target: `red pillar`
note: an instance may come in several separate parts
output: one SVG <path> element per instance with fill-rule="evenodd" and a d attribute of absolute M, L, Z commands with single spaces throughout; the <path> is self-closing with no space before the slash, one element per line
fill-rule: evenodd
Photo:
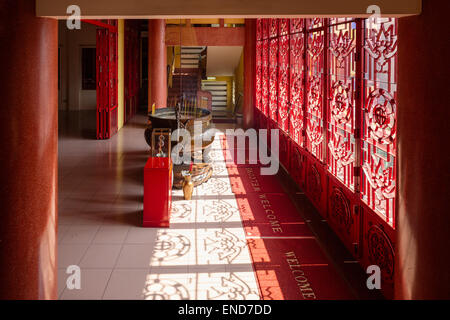
<path fill-rule="evenodd" d="M 57 184 L 57 107 L 58 50 L 57 21 L 51 19 L 35 18 L 35 0 L 6 0 L 0 2 L 0 94 L 2 102 L 2 109 L 0 113 L 0 133 L 2 149 L 0 162 L 0 299 L 56 299 L 56 218 Z"/>
<path fill-rule="evenodd" d="M 149 48 L 148 52 L 149 62 L 149 112 L 154 102 L 156 104 L 156 108 L 165 108 L 167 105 L 167 57 L 165 41 L 165 29 L 166 25 L 164 19 L 150 19 L 149 24 L 148 40 Z"/>
<path fill-rule="evenodd" d="M 252 128 L 254 119 L 255 83 L 255 69 L 256 47 L 256 19 L 245 19 L 245 33 L 244 56 L 244 93 L 243 116 L 243 124 L 244 128 Z"/>
<path fill-rule="evenodd" d="M 448 124 L 450 117 L 448 97 L 448 77 L 450 49 L 447 37 L 442 31 L 447 29 L 448 0 L 424 1 L 422 15 L 399 19 L 398 51 L 399 57 L 398 118 L 398 203 L 396 255 L 396 280 L 395 287 L 397 299 L 450 299 L 450 293 L 450 231 L 449 192 L 450 188 L 449 163 L 449 147 L 450 133 Z"/>

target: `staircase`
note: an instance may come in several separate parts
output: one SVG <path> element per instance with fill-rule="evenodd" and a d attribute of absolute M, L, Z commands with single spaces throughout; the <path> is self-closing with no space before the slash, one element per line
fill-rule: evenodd
<path fill-rule="evenodd" d="M 229 117 L 227 107 L 227 81 L 216 81 L 208 80 L 206 81 L 202 81 L 202 90 L 210 92 L 212 95 L 212 104 L 213 118 L 217 119 L 221 118 L 226 119 Z"/>
<path fill-rule="evenodd" d="M 201 79 L 203 71 L 200 64 L 201 58 L 201 54 L 206 47 L 200 46 L 181 46 L 181 68 L 173 71 L 171 82 L 172 86 L 168 90 L 168 106 L 174 106 L 183 94 L 186 99 L 192 103 L 198 99 L 198 93 L 201 89 Z"/>
<path fill-rule="evenodd" d="M 201 52 L 207 47 L 205 47 L 181 46 L 181 68 L 184 69 L 197 69 L 199 68 L 199 64 L 201 57 Z"/>

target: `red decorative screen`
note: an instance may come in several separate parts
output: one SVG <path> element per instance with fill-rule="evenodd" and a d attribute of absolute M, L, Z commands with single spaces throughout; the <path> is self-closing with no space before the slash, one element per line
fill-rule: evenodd
<path fill-rule="evenodd" d="M 329 26 L 328 31 L 329 46 L 328 55 L 328 145 L 327 162 L 329 171 L 350 189 L 354 191 L 355 142 L 354 132 L 355 128 L 355 109 L 356 103 L 355 99 L 356 85 L 356 22 L 351 22 Z"/>
<path fill-rule="evenodd" d="M 320 161 L 324 161 L 324 148 L 323 143 L 324 139 L 323 114 L 324 73 L 324 48 L 325 42 L 324 31 L 317 31 L 308 34 L 306 60 L 307 67 L 306 98 L 306 117 L 307 121 L 306 128 L 307 137 L 306 144 L 307 149 Z"/>
<path fill-rule="evenodd" d="M 304 79 L 305 75 L 304 70 L 304 34 L 302 33 L 291 34 L 290 41 L 290 97 L 289 130 L 291 138 L 294 142 L 303 147 L 304 142 L 302 134 L 304 118 L 303 106 L 304 104 Z"/>
<path fill-rule="evenodd" d="M 278 128 L 287 133 L 280 133 L 280 160 L 293 178 L 344 243 L 349 251 L 364 265 L 379 264 L 383 275 L 383 291 L 389 298 L 392 294 L 390 276 L 394 267 L 393 239 L 395 234 L 396 142 L 397 76 L 397 19 L 380 18 L 381 25 L 363 19 L 345 18 L 286 19 L 258 19 L 256 53 L 256 104 L 262 111 L 259 123 L 261 128 Z"/>
<path fill-rule="evenodd" d="M 257 19 L 256 28 L 256 37 L 257 41 L 259 41 L 263 39 L 263 19 Z"/>
<path fill-rule="evenodd" d="M 278 47 L 279 39 L 275 38 L 270 40 L 269 57 L 269 111 L 270 119 L 277 121 L 278 93 Z"/>
<path fill-rule="evenodd" d="M 306 23 L 309 30 L 310 29 L 322 28 L 324 25 L 324 20 L 326 19 L 320 18 L 315 18 L 311 19 L 306 19 Z"/>
<path fill-rule="evenodd" d="M 278 63 L 279 61 L 278 78 L 278 122 L 279 128 L 285 132 L 288 132 L 289 124 L 288 118 L 289 114 L 289 52 L 289 35 L 286 35 L 279 38 L 279 56 Z"/>
<path fill-rule="evenodd" d="M 289 34 L 290 20 L 285 18 L 281 18 L 283 19 L 279 19 L 279 35 L 282 36 Z"/>
<path fill-rule="evenodd" d="M 269 21 L 269 38 L 276 38 L 278 35 L 278 19 L 274 18 L 270 18 Z"/>
<path fill-rule="evenodd" d="M 117 24 L 116 20 L 108 20 L 108 24 L 113 28 L 108 29 L 98 28 L 96 38 L 96 55 L 97 61 L 96 65 L 97 93 L 97 139 L 108 139 L 114 135 L 118 129 L 118 86 L 117 41 L 117 31 L 112 30 Z"/>
<path fill-rule="evenodd" d="M 256 98 L 255 104 L 257 109 L 260 110 L 262 109 L 262 104 L 261 100 L 262 96 L 262 42 L 257 40 L 256 45 L 256 75 L 255 80 L 256 78 L 255 91 L 256 89 L 255 100 Z"/>
<path fill-rule="evenodd" d="M 290 19 L 290 33 L 292 34 L 296 33 L 303 32 L 304 29 L 305 19 L 296 18 L 294 19 Z"/>
<path fill-rule="evenodd" d="M 262 39 L 268 39 L 269 35 L 269 27 L 270 19 L 262 19 Z"/>
<path fill-rule="evenodd" d="M 262 41 L 262 86 L 261 111 L 262 111 L 264 115 L 268 116 L 269 115 L 268 110 L 269 112 L 269 42 L 267 39 Z"/>
<path fill-rule="evenodd" d="M 362 122 L 363 136 L 361 161 L 362 171 L 361 198 L 368 206 L 383 217 L 387 223 L 394 227 L 394 211 L 396 180 L 396 163 L 395 159 L 396 153 L 397 65 L 397 19 L 379 19 L 380 24 L 372 24 L 366 21 L 364 45 L 364 109 Z"/>

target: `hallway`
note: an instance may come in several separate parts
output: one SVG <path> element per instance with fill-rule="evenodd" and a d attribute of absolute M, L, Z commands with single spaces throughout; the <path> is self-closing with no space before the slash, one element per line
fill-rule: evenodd
<path fill-rule="evenodd" d="M 143 168 L 148 158 L 147 147 L 143 135 L 146 117 L 138 114 L 115 136 L 109 140 L 90 140 L 82 135 L 85 130 L 71 120 L 64 125 L 71 129 L 61 128 L 59 142 L 58 292 L 59 299 L 240 299 L 339 299 L 354 298 L 349 288 L 337 273 L 283 189 L 276 176 L 260 176 L 254 166 L 226 164 L 222 148 L 227 148 L 226 142 L 217 135 L 211 155 L 214 160 L 214 176 L 205 184 L 195 189 L 192 201 L 184 201 L 181 190 L 174 190 L 171 229 L 142 228 Z M 81 269 L 81 290 L 66 289 L 66 270 L 69 265 L 78 265 Z M 89 117 L 82 117 L 78 120 L 82 123 Z M 225 125 L 216 125 L 220 129 L 226 129 Z M 272 216 L 267 213 L 269 203 Z M 268 221 L 273 215 L 277 220 Z"/>

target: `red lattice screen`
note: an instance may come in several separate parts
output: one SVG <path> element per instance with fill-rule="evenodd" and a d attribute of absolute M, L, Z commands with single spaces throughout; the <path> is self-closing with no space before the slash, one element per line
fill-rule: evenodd
<path fill-rule="evenodd" d="M 264 115 L 267 116 L 269 115 L 269 41 L 266 39 L 262 41 L 262 88 L 261 93 L 262 91 L 261 100 L 261 110 Z"/>
<path fill-rule="evenodd" d="M 291 26 L 290 49 L 290 103 L 289 126 L 289 131 L 293 141 L 300 146 L 304 146 L 303 132 L 304 124 L 304 113 L 303 109 L 305 92 L 304 94 L 305 69 L 304 63 L 305 45 L 305 38 L 303 32 L 303 26 L 299 23 L 305 21 L 302 19 L 292 19 Z"/>
<path fill-rule="evenodd" d="M 357 70 L 356 69 L 357 26 L 356 22 L 350 22 L 330 26 L 327 31 L 329 44 L 328 57 L 328 113 L 327 117 L 328 125 L 328 151 L 327 156 L 328 170 L 337 178 L 349 188 L 354 191 L 355 143 L 355 139 L 354 135 L 355 127 L 355 110 L 356 102 L 355 95 L 357 82 L 356 77 Z"/>
<path fill-rule="evenodd" d="M 380 19 L 381 24 L 371 24 L 369 20 L 346 18 L 284 19 L 258 19 L 257 25 L 256 64 L 256 105 L 263 115 L 258 123 L 261 128 L 278 128 L 290 134 L 280 134 L 280 160 L 320 213 L 327 221 L 353 255 L 365 266 L 372 264 L 380 265 L 383 276 L 383 292 L 391 297 L 393 291 L 391 275 L 393 267 L 395 215 L 396 159 L 397 43 L 397 20 L 386 18 Z"/>
<path fill-rule="evenodd" d="M 380 19 L 382 23 L 375 25 L 367 21 L 364 36 L 364 91 L 364 107 L 362 121 L 362 155 L 361 159 L 362 173 L 361 193 L 362 199 L 371 209 L 382 215 L 389 224 L 394 226 L 395 179 L 396 165 L 396 112 L 397 90 L 397 19 Z"/>
<path fill-rule="evenodd" d="M 269 115 L 272 120 L 276 122 L 277 120 L 278 98 L 278 54 L 279 38 L 274 38 L 269 40 L 269 100 Z"/>
<path fill-rule="evenodd" d="M 289 116 L 289 61 L 289 35 L 284 35 L 279 38 L 278 80 L 278 124 L 280 129 L 285 132 L 288 132 L 289 124 L 288 118 Z"/>
<path fill-rule="evenodd" d="M 306 145 L 307 149 L 320 161 L 324 161 L 324 92 L 325 76 L 324 72 L 325 52 L 324 48 L 325 44 L 325 34 L 323 30 L 311 32 L 307 34 L 306 65 L 307 69 L 306 78 L 306 92 L 307 96 L 306 105 L 306 132 L 307 136 Z M 320 19 L 309 19 L 311 23 L 322 24 L 322 22 L 316 22 L 311 20 L 322 20 Z"/>
<path fill-rule="evenodd" d="M 97 51 L 96 55 L 97 61 L 96 67 L 97 79 L 97 139 L 108 139 L 116 133 L 118 129 L 118 92 L 117 35 L 117 20 L 108 20 L 107 24 L 112 28 L 98 28 L 96 41 Z"/>

